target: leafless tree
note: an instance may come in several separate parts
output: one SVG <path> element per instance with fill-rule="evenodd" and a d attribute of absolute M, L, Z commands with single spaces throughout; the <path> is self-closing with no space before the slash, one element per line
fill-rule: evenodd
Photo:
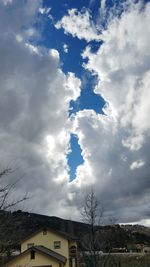
<path fill-rule="evenodd" d="M 15 191 L 14 191 L 17 184 L 20 180 L 20 178 L 12 182 L 7 182 L 7 180 L 8 176 L 14 173 L 18 169 L 13 169 L 8 167 L 0 171 L 0 221 L 1 231 L 2 231 L 1 235 L 5 237 L 5 240 L 9 240 L 10 232 L 9 226 L 11 225 L 11 215 L 9 211 L 10 211 L 20 204 L 28 199 L 28 195 L 26 194 L 18 198 L 15 197 Z M 0 255 L 4 255 L 8 256 L 10 249 L 9 251 L 9 246 L 5 244 L 3 239 L 1 240 L 0 241 Z M 9 244 L 10 246 L 10 241 Z"/>
<path fill-rule="evenodd" d="M 92 187 L 91 190 L 86 194 L 81 212 L 82 217 L 84 222 L 88 224 L 88 233 L 83 237 L 82 241 L 83 249 L 83 253 L 82 257 L 84 262 L 84 266 L 89 267 L 106 267 L 111 261 L 111 266 L 115 266 L 111 259 L 110 254 L 110 250 L 104 257 L 102 250 L 104 246 L 108 243 L 108 240 L 102 240 L 100 226 L 104 225 L 104 211 L 103 207 L 101 203 L 97 198 L 93 189 Z"/>
<path fill-rule="evenodd" d="M 19 182 L 20 178 L 11 183 L 10 182 L 6 183 L 5 182 L 3 186 L 1 182 L 0 185 L 0 210 L 6 210 L 10 209 L 24 201 L 28 199 L 28 198 L 27 194 L 24 194 L 21 198 L 17 199 L 14 198 L 14 200 L 10 200 L 9 197 L 11 193 L 15 187 L 18 182 Z M 9 175 L 17 171 L 11 168 L 8 167 L 6 168 L 0 172 L 0 182 Z"/>
<path fill-rule="evenodd" d="M 99 225 L 102 223 L 103 213 L 103 209 L 94 192 L 92 188 L 86 195 L 85 198 L 83 206 L 81 210 L 81 214 L 84 222 L 88 224 L 89 225 L 89 229 L 87 235 L 85 235 L 85 237 L 82 241 L 83 246 L 86 251 L 84 257 L 87 260 L 86 263 L 87 266 L 97 267 L 99 266 L 98 247 L 97 249 L 98 239 L 97 230 Z"/>

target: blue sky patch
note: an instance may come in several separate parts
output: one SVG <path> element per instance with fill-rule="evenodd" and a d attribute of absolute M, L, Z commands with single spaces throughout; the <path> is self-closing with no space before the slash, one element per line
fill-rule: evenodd
<path fill-rule="evenodd" d="M 41 31 L 42 37 L 40 40 L 40 44 L 49 49 L 53 48 L 57 49 L 60 54 L 61 65 L 60 66 L 63 72 L 67 73 L 68 71 L 75 73 L 77 77 L 81 79 L 82 83 L 82 87 L 80 95 L 76 101 L 71 101 L 70 104 L 69 116 L 81 110 L 88 109 L 93 109 L 97 113 L 103 113 L 102 109 L 105 103 L 103 99 L 100 95 L 94 93 L 94 87 L 96 83 L 96 76 L 92 76 L 82 67 L 83 59 L 81 55 L 84 50 L 87 46 L 87 41 L 83 40 L 79 40 L 77 37 L 73 37 L 69 34 L 65 34 L 63 29 L 56 29 L 54 25 L 58 21 L 64 16 L 68 14 L 68 9 L 76 8 L 77 10 L 81 11 L 84 7 L 88 9 L 92 16 L 92 20 L 96 21 L 99 14 L 99 9 L 100 5 L 99 1 L 80 0 L 80 1 L 73 0 L 73 1 L 64 0 L 59 3 L 59 11 L 57 1 L 51 0 L 52 1 L 45 0 L 42 7 L 51 8 L 49 12 L 52 17 L 44 19 L 47 21 L 44 28 L 41 27 Z M 72 181 L 75 177 L 75 174 L 77 166 L 83 163 L 83 159 L 81 155 L 81 149 L 78 143 L 78 139 L 75 135 L 71 135 L 70 142 L 71 152 L 68 156 L 68 163 L 70 170 L 70 178 Z M 88 43 L 89 44 L 92 52 L 97 52 L 102 42 L 92 41 Z M 66 54 L 63 47 L 65 43 L 66 46 L 67 44 L 68 50 Z M 83 61 L 86 62 L 86 59 Z"/>
<path fill-rule="evenodd" d="M 97 113 L 101 114 L 103 113 L 102 109 L 105 103 L 104 99 L 99 95 L 95 93 L 93 89 L 95 85 L 95 81 L 96 79 L 97 78 L 88 76 L 86 72 L 82 80 L 82 88 L 81 93 L 77 100 L 75 101 L 71 101 L 70 104 L 70 115 L 79 111 L 80 110 L 88 109 L 92 109 Z"/>
<path fill-rule="evenodd" d="M 71 133 L 70 143 L 71 151 L 68 155 L 68 164 L 70 168 L 69 175 L 70 173 L 70 180 L 71 182 L 74 178 L 75 179 L 76 170 L 78 166 L 84 162 L 82 155 L 81 156 L 82 151 L 79 144 L 78 143 L 78 139 L 76 135 L 72 134 Z"/>

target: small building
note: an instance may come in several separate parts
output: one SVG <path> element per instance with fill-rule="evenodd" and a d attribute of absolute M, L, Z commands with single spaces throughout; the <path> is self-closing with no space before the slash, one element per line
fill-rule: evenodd
<path fill-rule="evenodd" d="M 40 230 L 36 232 L 29 236 L 21 242 L 21 253 L 13 258 L 3 265 L 5 267 L 78 267 L 77 244 L 77 238 L 74 237 L 66 233 L 49 229 L 43 229 L 45 230 Z"/>

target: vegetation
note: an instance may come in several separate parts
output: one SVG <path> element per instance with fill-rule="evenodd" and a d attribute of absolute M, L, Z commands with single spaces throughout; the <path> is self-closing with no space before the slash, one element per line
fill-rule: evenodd
<path fill-rule="evenodd" d="M 97 227 L 100 223 L 102 216 L 102 210 L 99 202 L 96 197 L 94 192 L 92 188 L 91 191 L 86 195 L 82 210 L 81 209 L 82 218 L 83 216 L 83 221 L 87 223 L 89 227 L 88 226 L 88 231 L 86 235 L 85 234 L 81 240 L 84 249 L 82 253 L 82 259 L 84 262 L 85 266 L 89 266 L 98 267 L 99 265 L 99 258 L 97 254 L 98 241 L 97 228 Z M 88 253 L 88 254 L 86 253 L 87 251 Z"/>
<path fill-rule="evenodd" d="M 33 232 L 43 227 L 49 227 L 53 229 L 62 231 L 67 232 L 80 238 L 79 243 L 79 250 L 84 252 L 83 244 L 80 240 L 88 233 L 89 225 L 86 223 L 77 222 L 63 219 L 57 217 L 53 217 L 31 213 L 25 212 L 19 210 L 14 212 L 8 211 L 0 211 L 0 240 L 4 247 L 17 249 L 22 239 L 23 239 Z M 130 255 L 127 253 L 123 254 L 111 255 L 105 255 L 105 252 L 108 252 L 106 245 L 106 243 L 110 245 L 113 248 L 118 248 L 123 247 L 127 244 L 130 250 L 135 248 L 135 244 L 144 244 L 150 247 L 150 228 L 142 226 L 136 225 L 113 225 L 111 226 L 98 226 L 98 231 L 100 231 L 98 245 L 99 245 L 98 249 L 104 252 L 99 259 L 99 264 L 105 261 L 105 265 L 98 265 L 105 267 L 150 267 L 150 262 L 148 254 L 137 253 L 131 253 Z M 9 218 L 6 224 L 6 216 L 10 217 Z M 104 240 L 107 241 L 109 242 L 104 242 Z"/>
<path fill-rule="evenodd" d="M 10 249 L 19 249 L 20 241 L 33 232 L 43 227 L 49 227 L 55 230 L 66 232 L 79 238 L 79 250 L 82 251 L 81 262 L 81 266 L 96 267 L 150 267 L 150 255 L 148 254 L 137 253 L 111 254 L 113 248 L 118 249 L 125 248 L 129 251 L 137 252 L 137 248 L 140 245 L 150 246 L 150 228 L 137 225 L 115 225 L 101 226 L 100 224 L 103 218 L 102 209 L 93 192 L 91 191 L 86 197 L 82 212 L 84 223 L 66 220 L 56 217 L 51 217 L 32 213 L 24 212 L 20 210 L 14 212 L 6 210 L 0 209 L 0 243 L 1 253 L 7 251 L 8 257 Z M 4 190 L 6 187 L 0 187 L 3 188 L 0 192 L 2 207 L 7 203 L 7 207 L 11 208 L 11 203 L 15 204 L 20 203 L 16 201 L 9 202 L 9 191 L 7 186 L 7 192 Z M 5 177 L 4 173 L 1 177 Z"/>
<path fill-rule="evenodd" d="M 5 244 L 12 240 L 16 245 L 24 238 L 28 235 L 42 227 L 49 227 L 56 230 L 64 231 L 81 238 L 88 233 L 89 225 L 86 223 L 77 222 L 56 217 L 52 216 L 48 216 L 32 213 L 24 212 L 20 210 L 12 212 L 10 211 L 4 211 L 0 210 L 0 240 Z M 109 226 L 98 226 L 97 230 L 100 232 L 99 237 L 100 240 L 98 250 L 102 250 L 104 252 L 108 252 L 106 245 L 108 245 L 102 241 L 109 240 L 110 247 L 117 248 L 128 246 L 130 251 L 135 247 L 135 244 L 142 244 L 150 246 L 150 228 L 148 227 L 137 225 L 111 225 Z M 6 227 L 9 228 L 9 236 L 5 236 L 4 234 Z M 7 225 L 3 223 L 6 216 L 9 216 L 10 219 L 7 221 Z M 83 244 L 79 243 L 79 248 L 83 251 Z M 132 251 L 136 251 L 135 249 Z"/>
<path fill-rule="evenodd" d="M 109 254 L 109 258 L 108 255 L 103 255 L 99 256 L 98 261 L 98 266 L 109 267 L 150 267 L 150 254 L 145 254 L 140 253 L 136 254 L 119 254 L 115 255 Z M 83 262 L 82 260 L 81 262 L 81 266 L 87 266 L 91 267 L 92 266 L 92 262 L 88 259 L 90 258 L 88 256 L 85 263 L 85 257 Z"/>
<path fill-rule="evenodd" d="M 18 199 L 14 198 L 13 200 L 10 200 L 10 195 L 18 182 L 19 182 L 20 179 L 18 179 L 11 183 L 7 183 L 6 178 L 9 175 L 15 172 L 13 171 L 16 171 L 11 168 L 8 167 L 6 168 L 0 172 L 0 179 L 1 183 L 0 184 L 0 210 L 7 210 L 12 208 L 16 206 L 22 202 L 28 199 L 27 194 Z M 5 181 L 2 180 L 6 179 L 5 180 Z"/>
<path fill-rule="evenodd" d="M 16 247 L 16 246 L 13 239 L 12 238 L 13 233 L 11 225 L 11 212 L 7 212 L 7 210 L 10 210 L 15 207 L 22 202 L 28 199 L 27 195 L 26 194 L 20 198 L 15 198 L 13 192 L 13 190 L 20 179 L 13 182 L 7 182 L 7 177 L 16 171 L 10 168 L 6 168 L 0 172 L 0 238 L 0 261 L 7 259 L 10 257 L 10 250 L 12 247 Z"/>

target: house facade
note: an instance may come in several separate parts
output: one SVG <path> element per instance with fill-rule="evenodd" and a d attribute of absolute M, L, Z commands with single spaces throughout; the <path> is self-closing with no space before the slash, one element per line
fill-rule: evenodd
<path fill-rule="evenodd" d="M 77 246 L 77 239 L 65 233 L 48 229 L 43 230 L 39 230 L 38 232 L 34 233 L 27 238 L 21 242 L 21 252 L 18 256 L 14 257 L 8 262 L 3 267 L 78 267 Z"/>

